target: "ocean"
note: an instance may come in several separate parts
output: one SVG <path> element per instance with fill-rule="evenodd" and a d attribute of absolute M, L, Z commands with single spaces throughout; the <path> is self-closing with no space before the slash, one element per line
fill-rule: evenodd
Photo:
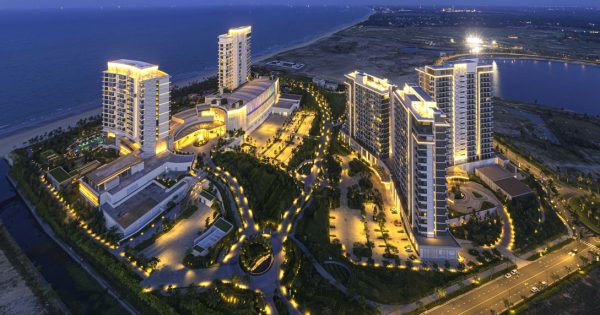
<path fill-rule="evenodd" d="M 100 106 L 101 74 L 108 60 L 124 58 L 140 60 L 155 63 L 172 76 L 172 83 L 184 82 L 216 71 L 217 55 L 217 36 L 236 26 L 252 25 L 252 58 L 258 58 L 313 39 L 364 19 L 372 11 L 365 7 L 348 7 L 228 6 L 218 7 L 124 9 L 48 10 L 26 10 L 0 11 L 0 113 L 0 138 L 27 128 L 36 127 L 63 117 L 83 112 Z"/>

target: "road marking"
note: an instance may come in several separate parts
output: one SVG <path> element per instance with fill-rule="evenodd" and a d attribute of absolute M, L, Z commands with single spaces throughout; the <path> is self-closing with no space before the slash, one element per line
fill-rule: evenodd
<path fill-rule="evenodd" d="M 507 290 L 505 289 L 499 293 L 481 302 L 462 312 L 460 313 L 464 314 L 479 306 L 484 303 L 485 303 L 505 293 Z M 542 270 L 544 271 L 539 272 L 528 278 L 523 280 L 524 281 L 529 280 L 540 275 L 544 273 L 548 270 Z M 567 260 L 572 256 L 568 256 L 564 258 L 558 263 L 553 265 L 553 267 L 555 267 L 561 264 Z M 521 284 L 518 284 L 508 288 L 508 292 L 514 288 L 518 287 Z M 588 248 L 587 248 L 582 251 L 583 254 L 583 251 L 590 249 Z M 510 299 L 510 294 L 509 297 Z"/>

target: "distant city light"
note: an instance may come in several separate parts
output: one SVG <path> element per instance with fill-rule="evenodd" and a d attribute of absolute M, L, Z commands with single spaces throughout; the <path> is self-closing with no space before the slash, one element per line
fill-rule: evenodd
<path fill-rule="evenodd" d="M 468 35 L 466 39 L 466 43 L 469 49 L 472 54 L 479 54 L 482 50 L 483 41 L 482 38 L 476 35 Z"/>

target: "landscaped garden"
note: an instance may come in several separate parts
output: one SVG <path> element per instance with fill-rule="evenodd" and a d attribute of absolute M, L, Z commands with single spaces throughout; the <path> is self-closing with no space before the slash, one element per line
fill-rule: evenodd
<path fill-rule="evenodd" d="M 568 204 L 572 211 L 576 212 L 580 220 L 589 227 L 598 233 L 600 230 L 600 200 L 593 194 L 589 194 L 591 195 L 573 197 L 570 199 Z"/>
<path fill-rule="evenodd" d="M 461 226 L 451 228 L 451 231 L 454 236 L 458 238 L 470 240 L 477 246 L 492 245 L 500 238 L 503 223 L 499 216 L 495 213 L 491 215 L 487 214 L 484 218 L 482 218 L 474 213 L 472 213 L 469 220 Z"/>
<path fill-rule="evenodd" d="M 252 275 L 259 275 L 267 271 L 271 266 L 273 259 L 271 244 L 269 241 L 261 236 L 253 236 L 246 240 L 241 246 L 239 260 L 240 260 L 240 264 L 243 270 Z"/>
<path fill-rule="evenodd" d="M 263 226 L 268 226 L 272 228 L 276 228 L 281 219 L 283 213 L 289 209 L 293 201 L 299 194 L 299 188 L 295 181 L 291 176 L 272 165 L 260 161 L 256 158 L 245 153 L 231 152 L 217 153 L 214 157 L 215 163 L 227 170 L 238 179 L 243 188 L 247 191 L 247 196 L 256 221 Z"/>

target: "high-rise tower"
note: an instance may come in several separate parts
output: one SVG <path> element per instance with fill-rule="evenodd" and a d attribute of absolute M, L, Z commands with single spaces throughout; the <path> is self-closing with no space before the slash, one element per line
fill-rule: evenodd
<path fill-rule="evenodd" d="M 392 168 L 398 183 L 399 194 L 405 209 L 405 213 L 415 233 L 425 237 L 435 237 L 446 234 L 447 230 L 446 177 L 448 136 L 450 126 L 445 115 L 437 107 L 435 101 L 418 86 L 405 84 L 403 89 L 395 88 L 391 94 L 392 112 Z"/>
<path fill-rule="evenodd" d="M 347 109 L 347 120 L 349 135 L 362 145 L 368 149 L 369 153 L 374 155 L 378 158 L 383 159 L 389 158 L 390 152 L 390 90 L 393 86 L 385 79 L 380 78 L 361 72 L 356 71 L 346 75 Z"/>
<path fill-rule="evenodd" d="M 493 66 L 479 63 L 477 59 L 456 62 L 439 66 L 426 66 L 418 69 L 420 86 L 430 95 L 437 104 L 438 108 L 448 117 L 451 125 L 449 154 L 448 159 L 449 165 L 457 165 L 474 161 L 486 159 L 493 157 L 492 142 L 492 88 Z"/>
<path fill-rule="evenodd" d="M 151 156 L 166 150 L 169 132 L 170 88 L 170 78 L 168 74 L 160 70 L 157 65 L 139 61 L 121 59 L 108 62 L 107 69 L 103 73 L 103 101 L 102 122 L 108 145 L 120 147 L 123 141 L 131 142 L 131 146 L 142 149 L 142 156 Z"/>
<path fill-rule="evenodd" d="M 237 28 L 230 29 L 227 34 L 218 35 L 218 67 L 219 89 L 222 94 L 226 90 L 232 91 L 249 80 L 250 76 L 251 56 L 251 25 Z"/>

